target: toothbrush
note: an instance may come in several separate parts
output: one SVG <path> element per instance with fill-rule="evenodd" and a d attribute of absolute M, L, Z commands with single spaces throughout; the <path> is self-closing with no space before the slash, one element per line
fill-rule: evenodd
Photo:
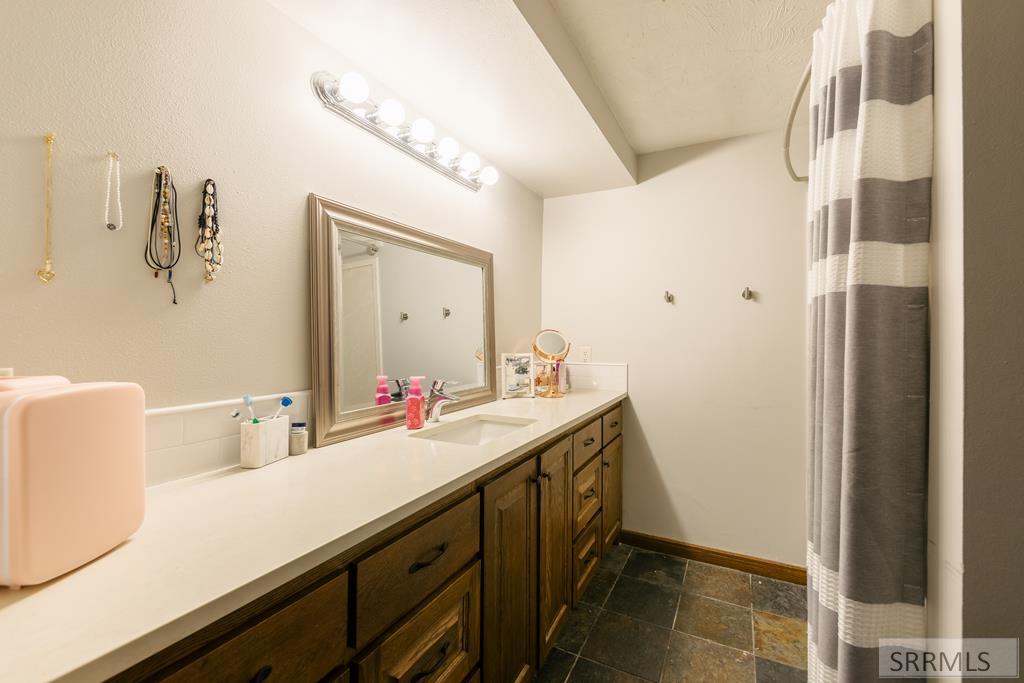
<path fill-rule="evenodd" d="M 271 419 L 276 419 L 281 413 L 284 408 L 289 406 L 294 402 L 289 396 L 285 396 L 280 399 L 280 404 L 277 410 L 273 415 Z"/>
<path fill-rule="evenodd" d="M 248 394 L 243 395 L 242 399 L 249 411 L 252 423 L 256 425 L 259 421 L 256 416 L 253 408 L 254 402 L 252 395 L 247 393 Z"/>

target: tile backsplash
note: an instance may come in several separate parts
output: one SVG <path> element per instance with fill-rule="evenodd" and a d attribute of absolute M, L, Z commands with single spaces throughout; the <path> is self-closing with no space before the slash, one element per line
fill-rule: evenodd
<path fill-rule="evenodd" d="M 238 466 L 240 459 L 240 424 L 229 415 L 236 408 L 249 415 L 240 398 L 207 403 L 146 410 L 146 461 L 147 485 L 151 486 L 224 468 Z M 601 389 L 627 391 L 627 364 L 569 362 L 571 390 Z M 273 414 L 282 396 L 290 396 L 294 402 L 286 411 L 292 421 L 310 421 L 310 390 L 255 396 L 255 411 L 258 416 Z"/>
<path fill-rule="evenodd" d="M 238 465 L 240 457 L 239 421 L 231 418 L 230 413 L 237 408 L 245 415 L 249 414 L 241 399 L 146 410 L 146 461 L 147 485 L 154 485 L 214 470 Z M 276 409 L 282 396 L 290 396 L 295 402 L 285 410 L 292 421 L 309 421 L 310 390 L 255 397 L 255 411 L 258 416 L 272 414 Z"/>

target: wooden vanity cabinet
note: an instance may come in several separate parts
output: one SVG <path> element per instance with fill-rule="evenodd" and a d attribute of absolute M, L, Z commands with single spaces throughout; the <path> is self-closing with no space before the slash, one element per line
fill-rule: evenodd
<path fill-rule="evenodd" d="M 567 619 L 572 602 L 572 566 L 570 560 L 573 542 L 571 520 L 572 450 L 572 439 L 568 437 L 539 455 L 539 563 L 538 608 L 539 662 L 543 662 L 554 645 L 563 623 Z"/>
<path fill-rule="evenodd" d="M 483 617 L 484 640 L 482 673 L 485 681 L 512 683 L 531 680 L 536 660 L 536 592 L 538 520 L 537 493 L 537 458 L 531 458 L 483 486 L 483 560 L 484 572 Z"/>
<path fill-rule="evenodd" d="M 286 681 L 297 683 L 522 683 L 531 680 L 554 645 L 571 609 L 595 574 L 605 547 L 616 541 L 621 530 L 622 465 L 621 405 L 564 433 L 553 442 L 493 471 L 191 635 L 115 676 L 112 680 L 233 683 Z"/>

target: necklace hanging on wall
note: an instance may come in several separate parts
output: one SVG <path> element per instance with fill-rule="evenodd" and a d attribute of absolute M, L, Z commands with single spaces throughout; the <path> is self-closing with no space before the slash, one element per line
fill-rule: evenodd
<path fill-rule="evenodd" d="M 123 219 L 120 188 L 121 183 L 120 178 L 120 165 L 119 156 L 116 152 L 108 151 L 108 172 L 107 176 L 105 210 L 104 223 L 107 229 L 111 231 L 119 231 L 123 224 Z M 110 219 L 110 209 L 111 191 L 113 185 L 117 212 L 117 223 L 112 223 Z"/>
<path fill-rule="evenodd" d="M 44 198 L 44 262 L 42 266 L 36 273 L 37 277 L 44 285 L 50 283 L 55 276 L 53 269 L 52 248 L 52 208 L 53 174 L 52 168 L 53 156 L 53 148 L 55 137 L 53 133 L 47 133 L 44 138 L 47 150 Z"/>
<path fill-rule="evenodd" d="M 198 233 L 195 245 L 195 252 L 204 259 L 205 270 L 204 281 L 209 283 L 214 281 L 217 273 L 223 265 L 223 245 L 221 239 L 218 211 L 218 200 L 215 182 L 211 179 L 207 179 L 204 183 L 201 209 L 198 219 Z"/>
<path fill-rule="evenodd" d="M 177 304 L 176 293 L 172 279 L 172 272 L 180 257 L 180 231 L 178 219 L 176 190 L 167 167 L 161 166 L 155 171 L 153 207 L 149 237 L 145 252 L 146 263 L 154 272 L 154 277 L 158 277 L 161 271 L 167 271 L 167 280 L 172 292 L 172 303 Z"/>

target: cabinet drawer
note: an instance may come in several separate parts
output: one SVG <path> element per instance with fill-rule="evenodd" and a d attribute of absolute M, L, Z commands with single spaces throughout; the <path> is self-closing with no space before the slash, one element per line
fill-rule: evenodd
<path fill-rule="evenodd" d="M 572 497 L 573 523 L 573 533 L 574 537 L 580 534 L 601 508 L 602 494 L 602 461 L 600 457 L 596 457 L 574 476 Z"/>
<path fill-rule="evenodd" d="M 607 445 L 616 437 L 622 433 L 622 409 L 621 405 L 602 416 L 602 424 L 603 444 Z"/>
<path fill-rule="evenodd" d="M 602 418 L 597 419 L 580 428 L 573 436 L 573 470 L 577 470 L 590 460 L 601 448 L 602 433 Z"/>
<path fill-rule="evenodd" d="M 164 680 L 173 682 L 232 683 L 255 680 L 260 676 L 273 676 L 268 680 L 276 680 L 315 683 L 347 660 L 348 586 L 348 572 L 334 578 L 177 671 Z"/>
<path fill-rule="evenodd" d="M 578 603 L 586 588 L 600 564 L 601 552 L 601 516 L 597 515 L 576 541 L 573 547 L 573 568 L 574 604 Z"/>
<path fill-rule="evenodd" d="M 459 683 L 467 677 L 479 661 L 480 653 L 480 563 L 477 562 L 457 577 L 439 594 L 421 608 L 358 662 L 358 678 L 359 683 Z"/>
<path fill-rule="evenodd" d="M 479 551 L 480 499 L 475 495 L 401 537 L 358 563 L 356 573 L 356 650 L 361 649 L 440 586 L 460 568 L 467 564 Z"/>

